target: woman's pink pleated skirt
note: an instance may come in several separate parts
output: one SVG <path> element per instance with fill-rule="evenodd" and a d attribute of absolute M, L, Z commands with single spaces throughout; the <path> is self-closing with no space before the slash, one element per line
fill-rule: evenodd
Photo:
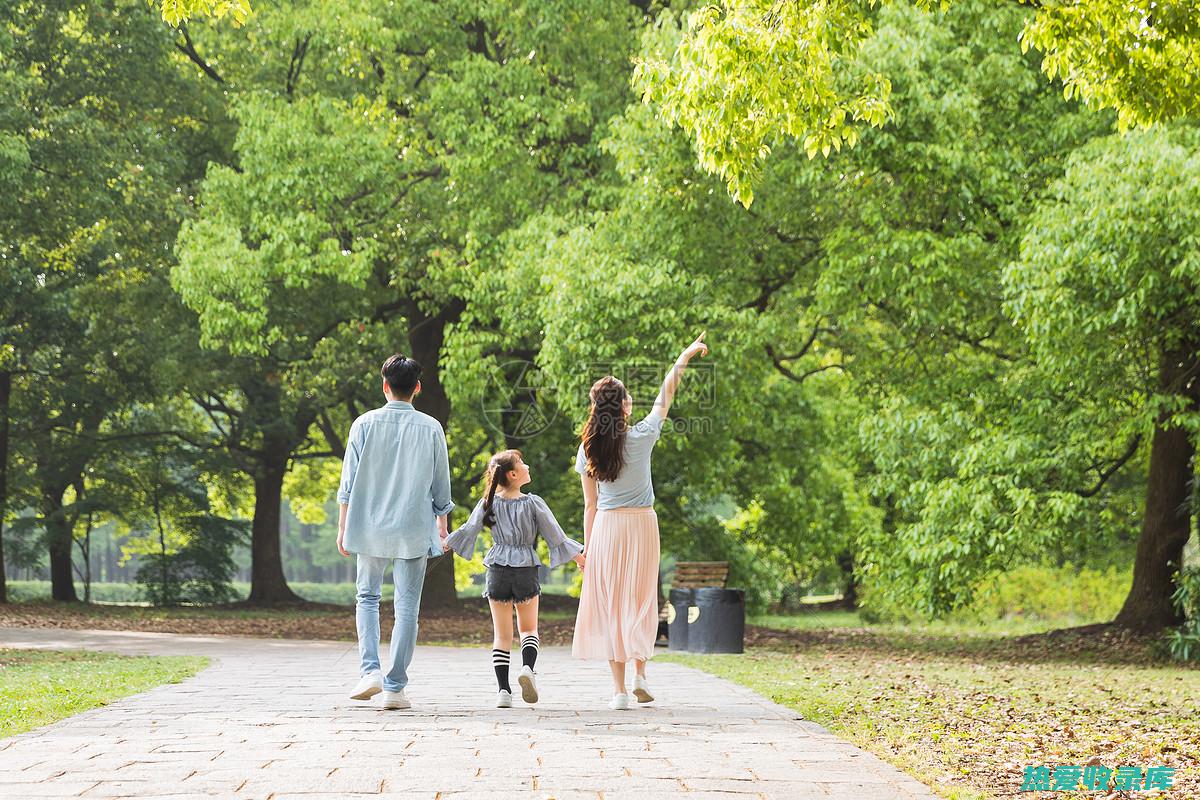
<path fill-rule="evenodd" d="M 572 655 L 577 658 L 623 662 L 650 659 L 653 655 L 659 618 L 658 581 L 660 557 L 660 541 L 657 517 L 652 507 L 628 507 L 598 510 L 593 522 L 573 640 Z"/>

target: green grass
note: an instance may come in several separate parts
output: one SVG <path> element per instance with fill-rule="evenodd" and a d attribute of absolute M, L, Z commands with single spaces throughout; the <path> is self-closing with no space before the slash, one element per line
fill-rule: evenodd
<path fill-rule="evenodd" d="M 1054 660 L 1011 645 L 1007 638 L 982 634 L 969 640 L 926 629 L 900 640 L 885 636 L 832 636 L 789 651 L 755 648 L 740 656 L 669 654 L 661 658 L 694 667 L 747 686 L 896 765 L 952 800 L 969 800 L 1018 795 L 1024 766 L 1086 764 L 1093 756 L 1108 766 L 1176 766 L 1174 797 L 1200 797 L 1200 671 L 1163 664 L 1105 664 L 1096 654 L 1066 652 Z M 1020 793 L 1021 798 L 1096 798 L 1100 793 Z"/>
<path fill-rule="evenodd" d="M 747 623 L 756 625 L 784 630 L 791 629 L 805 629 L 829 627 L 856 627 L 866 624 L 860 620 L 857 612 L 837 610 L 829 611 L 817 611 L 802 611 L 789 614 L 769 613 L 747 615 Z"/>
<path fill-rule="evenodd" d="M 1017 616 L 989 619 L 981 619 L 965 614 L 941 620 L 914 622 L 866 622 L 857 611 L 828 610 L 810 612 L 751 614 L 747 616 L 747 623 L 783 631 L 852 628 L 860 628 L 884 635 L 905 635 L 913 632 L 948 637 L 980 637 L 1013 636 L 1040 633 L 1056 629 L 1074 627 L 1107 621 L 1110 617 L 1069 614 Z"/>
<path fill-rule="evenodd" d="M 178 683 L 207 666 L 208 659 L 201 657 L 136 657 L 80 651 L 45 651 L 0 649 L 0 738 L 15 735 L 152 688 L 165 683 Z"/>

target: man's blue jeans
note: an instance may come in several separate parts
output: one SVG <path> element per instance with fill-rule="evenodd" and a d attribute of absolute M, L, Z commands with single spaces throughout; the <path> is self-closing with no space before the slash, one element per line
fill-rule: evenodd
<path fill-rule="evenodd" d="M 362 675 L 381 669 L 379 658 L 380 633 L 379 606 L 384 575 L 389 566 L 393 569 L 395 621 L 390 644 L 391 668 L 383 677 L 384 691 L 398 692 L 408 684 L 407 670 L 412 658 L 417 637 L 419 604 L 425 576 L 427 555 L 409 559 L 366 556 L 359 554 L 357 558 L 357 593 L 356 616 Z"/>

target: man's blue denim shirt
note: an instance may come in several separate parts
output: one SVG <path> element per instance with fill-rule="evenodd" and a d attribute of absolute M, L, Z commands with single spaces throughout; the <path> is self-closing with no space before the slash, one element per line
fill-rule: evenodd
<path fill-rule="evenodd" d="M 455 506 L 451 499 L 447 444 L 442 426 L 434 418 L 415 409 L 410 401 L 389 401 L 386 405 L 363 414 L 352 424 L 347 442 L 337 502 L 349 505 L 343 545 L 347 551 L 363 555 L 397 558 L 442 555 L 435 517 L 448 513 Z"/>

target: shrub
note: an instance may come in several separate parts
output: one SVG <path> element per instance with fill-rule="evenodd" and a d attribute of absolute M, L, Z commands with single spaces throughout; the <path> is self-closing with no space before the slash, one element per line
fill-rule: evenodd
<path fill-rule="evenodd" d="M 990 622 L 1002 620 L 1041 620 L 1065 626 L 1111 620 L 1118 612 L 1130 586 L 1132 575 L 1131 568 L 1110 566 L 1102 570 L 1086 567 L 1078 568 L 1048 565 L 1022 565 L 992 576 L 976 584 L 972 604 L 948 615 L 946 620 L 964 622 Z M 923 619 L 914 609 L 886 603 L 868 586 L 864 592 L 862 619 L 868 622 L 911 622 Z"/>
<path fill-rule="evenodd" d="M 245 536 L 244 523 L 203 514 L 188 521 L 194 526 L 183 546 L 176 550 L 143 554 L 136 574 L 144 597 L 154 605 L 178 605 L 183 603 L 210 604 L 227 602 L 236 597 L 231 581 L 236 568 L 232 556 L 232 548 Z"/>
<path fill-rule="evenodd" d="M 1181 661 L 1200 661 L 1200 569 L 1190 569 L 1175 573 L 1177 587 L 1172 597 L 1176 607 L 1183 615 L 1185 620 L 1183 624 L 1166 632 L 1164 637 L 1167 650 L 1172 658 Z"/>

